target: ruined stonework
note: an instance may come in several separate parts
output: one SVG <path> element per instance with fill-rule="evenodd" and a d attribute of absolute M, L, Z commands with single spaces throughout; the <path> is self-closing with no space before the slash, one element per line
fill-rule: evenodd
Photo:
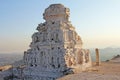
<path fill-rule="evenodd" d="M 30 45 L 30 49 L 24 52 L 24 58 L 25 68 L 24 68 L 22 76 L 24 80 L 54 80 L 57 78 L 69 73 L 74 69 L 77 68 L 81 70 L 82 71 L 91 66 L 91 60 L 89 52 L 89 50 L 86 50 L 82 49 L 82 44 L 83 44 L 80 36 L 76 33 L 75 28 L 75 26 L 74 28 L 69 20 L 70 12 L 69 8 L 64 7 L 62 4 L 52 4 L 46 9 L 43 15 L 45 22 L 43 23 L 38 24 L 37 28 L 38 32 L 35 32 L 32 36 L 32 41 Z"/>

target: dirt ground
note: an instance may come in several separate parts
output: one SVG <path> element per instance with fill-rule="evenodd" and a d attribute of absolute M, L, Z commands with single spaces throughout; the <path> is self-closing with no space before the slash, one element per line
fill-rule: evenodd
<path fill-rule="evenodd" d="M 80 73 L 67 75 L 63 77 L 58 79 L 59 80 L 120 80 L 120 62 L 101 62 L 100 66 L 95 66 L 95 63 L 93 63 L 93 67 L 89 69 L 86 71 Z"/>

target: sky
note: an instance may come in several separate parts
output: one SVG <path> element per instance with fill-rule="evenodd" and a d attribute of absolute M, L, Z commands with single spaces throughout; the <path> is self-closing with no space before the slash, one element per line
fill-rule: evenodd
<path fill-rule="evenodd" d="M 0 0 L 0 53 L 4 53 L 23 52 L 29 49 L 29 45 L 31 41 L 31 36 L 34 32 L 38 32 L 36 30 L 37 25 L 40 23 L 41 23 L 45 22 L 43 18 L 43 14 L 45 9 L 46 8 L 51 4 L 60 3 L 69 8 L 70 8 L 70 20 L 72 24 L 76 29 L 77 33 L 81 36 L 83 43 L 83 48 L 96 48 L 115 47 L 120 47 L 120 0 Z"/>

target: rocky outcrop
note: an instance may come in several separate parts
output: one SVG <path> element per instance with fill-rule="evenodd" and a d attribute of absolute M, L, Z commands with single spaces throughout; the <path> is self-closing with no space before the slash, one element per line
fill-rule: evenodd
<path fill-rule="evenodd" d="M 111 62 L 120 63 L 120 55 L 118 55 L 114 56 L 111 60 L 108 61 Z"/>

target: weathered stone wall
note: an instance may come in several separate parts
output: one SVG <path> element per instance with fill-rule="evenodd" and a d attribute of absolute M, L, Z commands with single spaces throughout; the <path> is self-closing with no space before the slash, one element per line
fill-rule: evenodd
<path fill-rule="evenodd" d="M 25 67 L 23 72 L 24 78 L 26 80 L 52 80 L 57 79 L 55 78 L 65 75 L 68 71 L 69 73 L 70 68 L 74 68 L 77 66 L 83 67 L 81 71 L 86 69 L 86 68 L 91 66 L 91 60 L 89 52 L 89 50 L 86 50 L 82 49 L 82 44 L 83 44 L 80 36 L 76 33 L 75 28 L 76 27 L 73 27 L 69 20 L 69 14 L 70 16 L 69 8 L 67 8 L 60 4 L 52 4 L 46 9 L 45 10 L 44 14 L 43 14 L 45 21 L 44 23 L 40 23 L 37 28 L 38 32 L 35 32 L 32 36 L 32 41 L 30 45 L 30 49 L 24 52 L 24 62 L 26 67 Z"/>

